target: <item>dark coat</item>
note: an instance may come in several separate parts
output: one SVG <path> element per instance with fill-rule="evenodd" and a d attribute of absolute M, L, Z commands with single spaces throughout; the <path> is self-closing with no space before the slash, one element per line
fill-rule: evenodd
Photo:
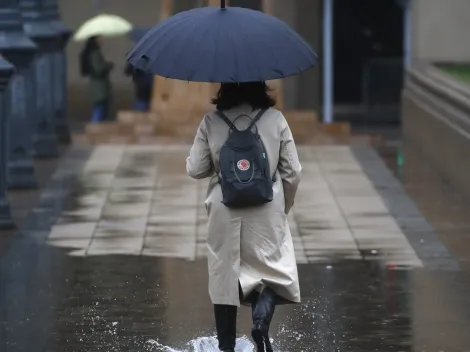
<path fill-rule="evenodd" d="M 149 102 L 151 99 L 152 94 L 153 82 L 154 77 L 139 70 L 134 69 L 129 63 L 126 67 L 125 73 L 130 76 L 132 76 L 135 87 L 135 94 L 137 99 Z"/>
<path fill-rule="evenodd" d="M 106 62 L 100 50 L 96 49 L 89 52 L 88 56 L 90 72 L 89 71 L 90 87 L 90 92 L 94 103 L 105 101 L 109 101 L 111 97 L 111 85 L 109 77 L 111 71 L 113 67 L 113 63 Z"/>

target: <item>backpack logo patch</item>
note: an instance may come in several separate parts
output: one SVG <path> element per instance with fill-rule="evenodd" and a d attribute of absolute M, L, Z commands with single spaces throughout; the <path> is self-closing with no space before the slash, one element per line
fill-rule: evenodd
<path fill-rule="evenodd" d="M 238 169 L 242 171 L 246 171 L 250 169 L 250 162 L 248 160 L 244 159 L 240 160 L 239 160 L 237 164 Z"/>

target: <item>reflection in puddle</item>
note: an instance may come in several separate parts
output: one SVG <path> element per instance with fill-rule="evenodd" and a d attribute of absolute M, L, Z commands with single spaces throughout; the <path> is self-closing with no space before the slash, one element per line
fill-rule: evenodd
<path fill-rule="evenodd" d="M 149 351 L 154 352 L 215 352 L 219 352 L 217 339 L 214 337 L 201 337 L 187 343 L 185 347 L 181 350 L 172 348 L 172 347 L 162 345 L 158 341 L 152 340 L 146 341 L 149 346 Z M 254 352 L 254 345 L 249 341 L 248 337 L 244 336 L 242 338 L 238 338 L 236 345 L 235 352 Z"/>

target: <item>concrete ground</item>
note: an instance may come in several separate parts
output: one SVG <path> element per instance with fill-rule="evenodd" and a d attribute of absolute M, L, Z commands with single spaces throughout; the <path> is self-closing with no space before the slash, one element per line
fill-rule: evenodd
<path fill-rule="evenodd" d="M 28 351 L 216 351 L 212 311 L 207 292 L 207 266 L 205 258 L 206 218 L 203 203 L 207 181 L 193 181 L 185 175 L 185 158 L 189 149 L 187 145 L 73 147 L 65 154 L 48 184 L 44 187 L 37 204 L 0 255 L 0 350 L 5 352 Z M 304 173 L 295 207 L 289 218 L 295 244 L 303 299 L 302 305 L 279 307 L 271 331 L 278 352 L 317 351 L 388 351 L 459 352 L 470 351 L 470 305 L 467 297 L 470 290 L 467 259 L 469 245 L 470 211 L 448 190 L 436 193 L 436 180 L 424 175 L 432 171 L 412 165 L 421 159 L 408 153 L 404 165 L 411 165 L 411 169 L 398 168 L 390 158 L 385 157 L 390 170 L 375 151 L 368 147 L 326 146 L 299 147 Z M 240 309 L 238 351 L 252 351 L 253 347 L 247 336 L 250 330 L 249 309 Z M 461 216 L 451 215 L 452 203 Z"/>

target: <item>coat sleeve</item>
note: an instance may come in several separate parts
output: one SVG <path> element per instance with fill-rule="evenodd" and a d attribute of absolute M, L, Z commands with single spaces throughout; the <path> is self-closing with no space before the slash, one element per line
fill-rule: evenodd
<path fill-rule="evenodd" d="M 279 173 L 283 183 L 285 203 L 285 213 L 288 214 L 294 203 L 294 201 L 300 181 L 302 168 L 299 159 L 297 151 L 290 128 L 285 120 L 281 133 L 280 155 L 278 167 Z"/>
<path fill-rule="evenodd" d="M 211 177 L 214 173 L 214 167 L 212 159 L 211 153 L 208 142 L 206 124 L 206 118 L 201 123 L 199 127 L 192 147 L 190 151 L 190 154 L 186 161 L 186 169 L 189 176 L 195 179 L 202 179 L 207 177 Z"/>
<path fill-rule="evenodd" d="M 96 78 L 100 78 L 105 77 L 108 75 L 112 68 L 112 64 L 109 63 L 104 60 L 102 56 L 99 52 L 95 51 L 90 56 L 91 76 Z"/>

